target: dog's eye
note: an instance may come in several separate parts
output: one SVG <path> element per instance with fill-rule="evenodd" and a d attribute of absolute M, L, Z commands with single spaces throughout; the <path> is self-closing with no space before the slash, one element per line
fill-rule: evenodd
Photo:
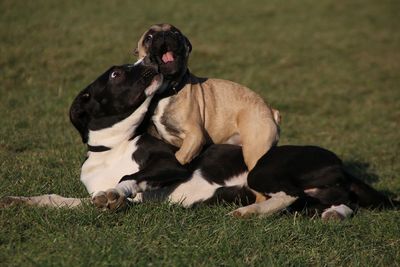
<path fill-rule="evenodd" d="M 119 71 L 113 71 L 110 76 L 111 79 L 115 79 L 116 77 L 120 76 L 120 75 Z"/>
<path fill-rule="evenodd" d="M 145 42 L 148 42 L 152 40 L 153 39 L 153 35 L 150 34 L 145 37 Z"/>

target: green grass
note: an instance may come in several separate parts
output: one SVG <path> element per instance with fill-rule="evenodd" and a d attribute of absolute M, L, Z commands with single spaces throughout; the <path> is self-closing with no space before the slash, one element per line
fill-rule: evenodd
<path fill-rule="evenodd" d="M 194 46 L 189 66 L 195 74 L 228 79 L 241 83 L 260 93 L 270 103 L 281 111 L 283 117 L 281 144 L 318 144 L 337 152 L 355 173 L 378 189 L 396 196 L 400 194 L 400 32 L 399 1 L 327 1 L 261 1 L 115 1 L 15 1 L 1 0 L 0 8 L 0 195 L 35 195 L 53 193 L 69 196 L 85 197 L 87 193 L 79 180 L 80 165 L 85 155 L 85 149 L 68 119 L 68 108 L 76 94 L 111 65 L 135 61 L 132 52 L 140 35 L 153 23 L 169 22 L 179 27 L 189 38 Z M 165 204 L 150 203 L 136 206 L 126 212 L 116 214 L 99 211 L 89 206 L 74 210 L 54 210 L 22 207 L 0 210 L 0 265 L 5 266 L 102 266 L 106 265 L 165 266 L 319 265 L 386 266 L 400 265 L 400 215 L 398 211 L 360 211 L 354 218 L 343 223 L 323 223 L 318 219 L 294 216 L 280 216 L 239 220 L 224 215 L 234 207 L 225 206 L 207 207 L 187 210 Z"/>

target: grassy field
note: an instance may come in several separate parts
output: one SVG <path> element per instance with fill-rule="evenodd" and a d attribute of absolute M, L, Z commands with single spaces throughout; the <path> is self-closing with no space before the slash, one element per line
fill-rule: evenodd
<path fill-rule="evenodd" d="M 244 84 L 261 94 L 270 103 L 281 111 L 283 117 L 281 144 L 317 144 L 333 150 L 343 158 L 351 171 L 380 190 L 395 197 L 400 195 L 400 15 L 400 2 L 395 0 L 323 1 L 265 1 L 261 0 L 247 1 L 101 1 L 34 1 L 0 0 L 0 195 L 35 195 L 53 193 L 69 196 L 83 197 L 87 194 L 79 179 L 80 166 L 85 156 L 85 149 L 68 119 L 68 109 L 75 95 L 111 65 L 135 61 L 132 52 L 140 35 L 153 23 L 169 22 L 179 27 L 191 40 L 193 47 L 190 65 L 194 74 L 228 79 Z M 0 266 L 204 266 L 283 265 L 400 266 L 400 213 L 396 211 L 360 211 L 353 219 L 340 223 L 322 223 L 319 219 L 289 215 L 239 220 L 224 215 L 235 207 L 228 206 L 204 207 L 187 210 L 166 204 L 151 203 L 136 206 L 124 213 L 106 213 L 89 206 L 73 210 L 59 210 L 19 207 L 0 210 Z"/>

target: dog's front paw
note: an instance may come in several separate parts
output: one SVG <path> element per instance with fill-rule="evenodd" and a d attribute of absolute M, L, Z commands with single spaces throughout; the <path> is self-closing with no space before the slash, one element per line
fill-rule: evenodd
<path fill-rule="evenodd" d="M 98 192 L 92 199 L 92 203 L 98 208 L 105 210 L 121 210 L 127 207 L 129 203 L 128 199 L 126 198 L 124 194 L 115 189 L 108 189 L 110 190 Z"/>

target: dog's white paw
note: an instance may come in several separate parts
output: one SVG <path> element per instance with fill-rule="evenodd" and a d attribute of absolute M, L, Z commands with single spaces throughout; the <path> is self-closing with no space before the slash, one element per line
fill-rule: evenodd
<path fill-rule="evenodd" d="M 239 208 L 228 213 L 227 215 L 232 216 L 238 218 L 247 218 L 257 213 L 256 212 L 252 207 L 249 207 L 252 205 L 248 206 L 247 206 Z"/>
<path fill-rule="evenodd" d="M 336 205 L 334 205 L 329 208 L 325 209 L 321 216 L 322 221 L 326 221 L 324 222 L 331 221 L 342 221 L 349 217 L 353 214 L 353 210 L 347 206 L 343 204 L 335 206 Z"/>
<path fill-rule="evenodd" d="M 127 207 L 129 203 L 129 201 L 122 192 L 119 191 L 115 189 L 110 189 L 106 191 L 101 191 L 97 193 L 96 194 L 92 199 L 92 203 L 98 208 L 105 210 L 121 210 Z"/>
<path fill-rule="evenodd" d="M 326 222 L 331 221 L 342 221 L 346 218 L 343 215 L 338 212 L 334 210 L 331 211 L 325 212 L 324 212 L 321 217 L 322 221 Z"/>

